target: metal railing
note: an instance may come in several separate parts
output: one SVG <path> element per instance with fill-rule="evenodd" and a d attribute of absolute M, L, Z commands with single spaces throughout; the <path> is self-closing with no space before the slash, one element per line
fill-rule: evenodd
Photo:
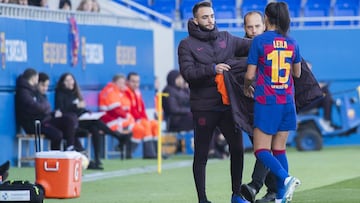
<path fill-rule="evenodd" d="M 326 17 L 299 17 L 291 19 L 291 29 L 296 29 L 317 28 L 321 29 L 336 28 L 340 28 L 338 29 L 347 28 L 345 29 L 354 28 L 360 28 L 360 16 L 328 16 Z M 230 29 L 238 29 L 243 27 L 243 18 L 238 18 L 234 19 L 216 19 L 216 23 L 223 28 Z M 175 29 L 179 30 L 183 30 L 187 29 L 188 20 L 181 20 L 175 23 Z M 317 25 L 307 25 L 312 23 L 317 23 Z M 346 22 L 351 22 L 348 24 L 343 24 Z"/>
<path fill-rule="evenodd" d="M 77 11 L 52 10 L 44 8 L 29 6 L 24 6 L 13 4 L 0 4 L 0 16 L 3 17 L 31 20 L 45 21 L 54 22 L 67 23 L 69 17 L 74 16 L 76 19 L 78 24 L 101 25 L 117 26 L 122 27 L 129 27 L 134 28 L 149 29 L 151 28 L 147 20 L 137 17 L 120 16 L 116 15 L 96 13 Z"/>
<path fill-rule="evenodd" d="M 67 23 L 70 16 L 75 16 L 78 24 L 103 25 L 138 28 L 145 29 L 151 29 L 151 25 L 149 24 L 149 20 L 157 22 L 169 27 L 172 27 L 178 30 L 183 30 L 187 29 L 187 20 L 180 20 L 172 19 L 135 2 L 128 0 L 116 0 L 121 4 L 137 11 L 142 14 L 133 17 L 110 14 L 92 13 L 90 12 L 74 11 L 52 10 L 38 7 L 28 6 L 22 6 L 14 4 L 4 4 L 0 3 L 0 16 L 14 18 L 30 20 L 34 20 Z M 299 17 L 291 19 L 292 29 L 302 29 L 310 27 L 315 28 L 326 29 L 330 27 L 333 28 L 360 28 L 360 16 L 329 16 L 325 17 Z M 216 19 L 217 24 L 221 24 L 221 28 L 233 29 L 243 28 L 243 18 L 237 18 L 235 19 Z M 341 22 L 351 22 L 350 25 L 337 25 L 343 23 Z M 319 22 L 317 26 L 307 24 L 313 22 Z"/>
<path fill-rule="evenodd" d="M 148 20 L 154 20 L 154 21 L 162 24 L 168 27 L 173 27 L 173 22 L 174 20 L 151 9 L 143 5 L 130 0 L 115 0 L 115 2 L 134 10 L 139 11 L 142 13 L 144 13 Z"/>

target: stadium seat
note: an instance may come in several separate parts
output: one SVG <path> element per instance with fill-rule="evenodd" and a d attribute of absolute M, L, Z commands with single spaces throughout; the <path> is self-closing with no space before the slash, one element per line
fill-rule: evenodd
<path fill-rule="evenodd" d="M 287 2 L 289 9 L 289 13 L 291 18 L 297 18 L 301 16 L 301 11 L 302 9 L 301 4 L 302 0 L 288 0 L 285 2 Z M 291 22 L 291 26 L 299 26 L 300 23 L 298 22 Z"/>
<path fill-rule="evenodd" d="M 192 9 L 190 8 L 182 8 L 181 11 L 181 19 L 185 21 L 186 21 L 191 18 L 193 17 Z"/>
<path fill-rule="evenodd" d="M 192 6 L 193 8 L 194 1 L 188 0 L 182 0 L 180 6 L 180 16 L 183 21 L 187 21 L 189 19 L 193 17 L 192 10 Z"/>
<path fill-rule="evenodd" d="M 215 18 L 217 21 L 217 26 L 220 27 L 236 27 L 236 23 L 233 23 L 219 22 L 219 20 L 228 19 L 236 19 L 236 11 L 234 7 L 219 7 L 215 9 Z"/>
<path fill-rule="evenodd" d="M 243 0 L 243 1 L 240 7 L 241 7 L 241 15 L 244 16 L 247 12 L 255 10 L 260 12 L 263 13 L 264 13 L 264 10 L 268 2 L 267 0 Z"/>
<path fill-rule="evenodd" d="M 160 0 L 156 0 L 150 8 L 172 19 L 175 19 L 176 15 L 176 1 L 174 0 L 168 1 Z"/>
<path fill-rule="evenodd" d="M 236 6 L 236 0 L 212 0 L 212 4 L 214 8 L 226 6 L 227 7 L 231 7 L 235 8 Z"/>
<path fill-rule="evenodd" d="M 358 16 L 359 14 L 359 0 L 337 0 L 334 6 L 333 15 L 336 16 Z M 355 25 L 359 23 L 358 21 L 336 21 L 335 20 L 334 25 Z"/>
<path fill-rule="evenodd" d="M 215 10 L 216 19 L 223 19 L 236 18 L 236 0 L 213 0 L 212 2 L 214 10 Z M 188 19 L 193 17 L 192 10 L 193 4 L 194 6 L 194 1 L 192 0 L 182 0 L 180 4 L 180 8 L 179 8 L 182 21 L 183 20 L 188 20 Z"/>
<path fill-rule="evenodd" d="M 302 0 L 287 0 L 286 3 L 288 4 L 290 15 L 290 17 L 300 17 L 301 9 L 302 9 L 301 4 Z"/>
<path fill-rule="evenodd" d="M 307 0 L 307 1 L 304 7 L 304 17 L 328 17 L 330 13 L 330 0 Z M 304 25 L 307 26 L 319 26 L 328 25 L 329 23 L 330 22 L 320 20 L 320 21 L 305 22 Z"/>

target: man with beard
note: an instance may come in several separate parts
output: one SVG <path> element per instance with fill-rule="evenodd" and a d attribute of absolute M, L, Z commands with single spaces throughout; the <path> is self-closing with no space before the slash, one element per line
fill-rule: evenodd
<path fill-rule="evenodd" d="M 243 144 L 241 131 L 235 128 L 230 106 L 223 104 L 221 96 L 217 89 L 217 85 L 215 81 L 215 76 L 231 69 L 231 68 L 225 61 L 236 56 L 247 56 L 251 41 L 241 38 L 233 36 L 227 32 L 222 32 L 218 31 L 215 23 L 214 11 L 210 2 L 204 1 L 194 4 L 193 11 L 193 18 L 189 19 L 188 24 L 188 28 L 189 36 L 181 41 L 178 48 L 178 53 L 180 69 L 181 74 L 189 85 L 190 91 L 190 104 L 195 127 L 194 134 L 194 144 L 195 150 L 193 164 L 193 174 L 199 203 L 210 203 L 206 196 L 205 185 L 205 177 L 206 165 L 208 158 L 209 145 L 215 128 L 219 127 L 229 145 L 231 168 L 232 193 L 231 198 L 231 203 L 241 203 L 246 201 L 240 196 L 240 186 L 242 181 L 243 163 Z"/>

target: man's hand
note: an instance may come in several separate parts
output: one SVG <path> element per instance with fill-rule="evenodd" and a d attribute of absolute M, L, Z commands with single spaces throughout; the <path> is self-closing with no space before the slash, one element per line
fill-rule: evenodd
<path fill-rule="evenodd" d="M 244 92 L 245 96 L 252 98 L 254 98 L 254 87 L 251 85 L 247 87 L 244 87 Z"/>
<path fill-rule="evenodd" d="M 215 70 L 217 74 L 223 74 L 224 71 L 228 71 L 232 68 L 227 64 L 224 63 L 220 63 L 215 66 Z"/>

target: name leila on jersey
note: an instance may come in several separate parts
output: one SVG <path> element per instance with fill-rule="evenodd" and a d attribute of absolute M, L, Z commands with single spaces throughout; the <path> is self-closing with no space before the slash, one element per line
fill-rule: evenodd
<path fill-rule="evenodd" d="M 274 49 L 279 48 L 286 49 L 288 48 L 287 43 L 287 42 L 282 39 L 278 40 L 275 39 L 273 42 L 273 47 Z M 288 84 L 273 84 L 272 83 L 271 88 L 276 89 L 286 89 L 288 88 Z"/>
<path fill-rule="evenodd" d="M 287 49 L 288 45 L 287 47 L 287 42 L 283 40 L 274 40 L 273 43 L 273 48 L 282 48 Z"/>

